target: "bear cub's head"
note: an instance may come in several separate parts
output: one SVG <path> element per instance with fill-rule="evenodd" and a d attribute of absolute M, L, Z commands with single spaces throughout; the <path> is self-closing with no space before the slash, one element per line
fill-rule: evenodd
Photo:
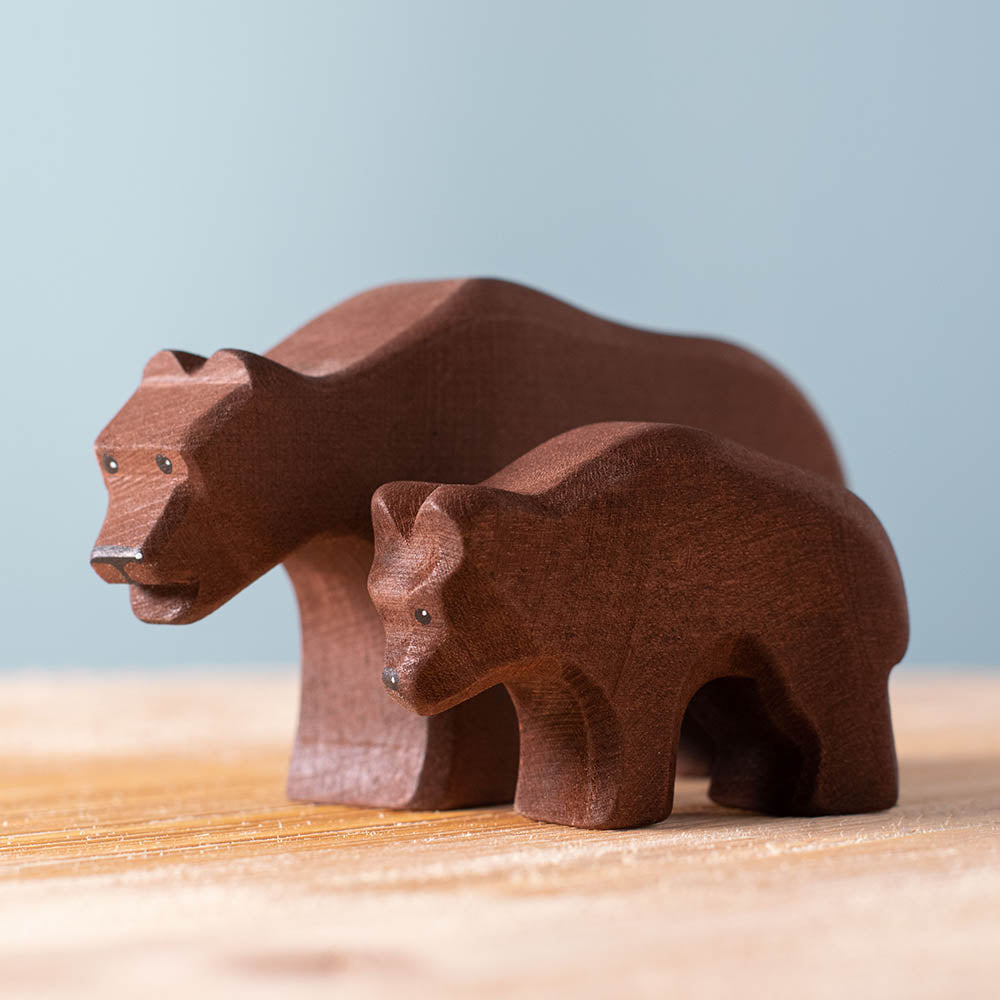
<path fill-rule="evenodd" d="M 387 484 L 379 488 L 371 501 L 376 554 L 369 578 L 369 592 L 385 624 L 386 646 L 383 683 L 407 708 L 425 715 L 439 713 L 499 683 L 506 668 L 533 655 L 531 609 L 538 571 L 528 554 L 535 524 L 546 512 L 532 497 L 485 486 L 467 486 L 404 482 Z"/>

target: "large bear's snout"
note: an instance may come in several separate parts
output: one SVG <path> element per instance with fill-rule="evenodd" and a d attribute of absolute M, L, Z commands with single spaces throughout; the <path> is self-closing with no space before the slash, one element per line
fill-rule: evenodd
<path fill-rule="evenodd" d="M 90 556 L 90 563 L 101 579 L 109 583 L 130 583 L 135 582 L 130 573 L 130 569 L 142 563 L 143 558 L 141 549 L 137 547 L 116 545 L 96 545 L 93 549 Z"/>
<path fill-rule="evenodd" d="M 150 586 L 186 581 L 192 576 L 187 567 L 178 565 L 173 537 L 182 524 L 189 508 L 190 491 L 185 484 L 165 487 L 154 480 L 157 490 L 149 489 L 138 476 L 134 481 L 122 483 L 121 495 L 113 498 L 109 505 L 103 524 L 90 554 L 90 564 L 101 579 L 109 583 L 126 583 Z"/>

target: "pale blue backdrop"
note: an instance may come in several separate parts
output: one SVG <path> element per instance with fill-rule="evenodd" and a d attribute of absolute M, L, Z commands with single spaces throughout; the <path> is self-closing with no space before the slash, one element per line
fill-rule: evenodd
<path fill-rule="evenodd" d="M 90 442 L 132 389 L 149 354 L 166 345 L 208 353 L 223 345 L 263 350 L 311 316 L 357 290 L 390 280 L 483 273 L 521 280 L 630 323 L 720 333 L 763 352 L 798 379 L 832 427 L 854 487 L 882 517 L 897 546 L 912 602 L 911 663 L 1000 663 L 997 622 L 998 360 L 1000 5 L 988 2 L 472 2 L 19 2 L 4 3 L 0 17 L 0 262 L 2 554 L 0 665 L 109 665 L 293 661 L 298 630 L 290 589 L 280 569 L 195 627 L 145 627 L 131 618 L 124 589 L 102 585 L 86 563 L 106 502 Z"/>

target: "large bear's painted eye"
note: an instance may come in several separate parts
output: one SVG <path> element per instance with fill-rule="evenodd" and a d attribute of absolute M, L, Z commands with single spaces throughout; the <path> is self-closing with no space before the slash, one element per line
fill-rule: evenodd
<path fill-rule="evenodd" d="M 429 624 L 431 620 L 431 616 L 428 610 L 421 608 L 415 610 L 414 615 L 417 622 L 423 625 Z"/>
<path fill-rule="evenodd" d="M 103 457 L 102 462 L 104 469 L 110 474 L 118 473 L 119 467 L 117 460 L 110 454 L 105 453 Z"/>
<path fill-rule="evenodd" d="M 160 470 L 165 474 L 170 474 L 172 471 L 172 463 L 170 459 L 161 454 L 157 454 L 155 458 L 156 463 Z"/>

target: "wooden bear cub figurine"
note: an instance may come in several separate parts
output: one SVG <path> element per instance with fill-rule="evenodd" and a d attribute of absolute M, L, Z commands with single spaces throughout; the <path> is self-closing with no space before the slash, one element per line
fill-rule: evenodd
<path fill-rule="evenodd" d="M 689 709 L 713 743 L 710 796 L 720 804 L 778 814 L 811 815 L 873 811 L 891 807 L 897 800 L 897 770 L 887 691 L 888 672 L 902 657 L 908 641 L 908 615 L 901 576 L 891 544 L 877 518 L 856 496 L 835 483 L 701 430 L 675 425 L 606 422 L 567 432 L 534 449 L 477 486 L 400 482 L 382 485 L 372 500 L 376 547 L 368 588 L 386 626 L 385 684 L 403 704 L 424 716 L 446 710 L 501 682 L 506 685 L 517 710 L 522 738 L 515 808 L 536 819 L 592 828 L 632 827 L 663 820 L 670 812 L 681 719 Z"/>

